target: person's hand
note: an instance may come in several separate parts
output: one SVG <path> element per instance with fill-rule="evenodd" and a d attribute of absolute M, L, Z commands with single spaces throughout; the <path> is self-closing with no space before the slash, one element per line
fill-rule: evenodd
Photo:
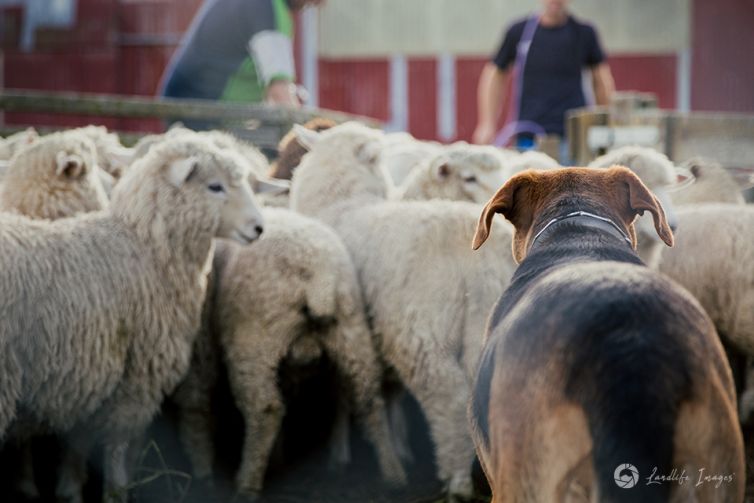
<path fill-rule="evenodd" d="M 472 136 L 472 142 L 479 145 L 491 144 L 494 139 L 496 131 L 496 127 L 494 123 L 480 122 L 477 126 Z"/>
<path fill-rule="evenodd" d="M 266 90 L 266 101 L 269 103 L 286 105 L 298 107 L 301 103 L 296 92 L 296 86 L 287 80 L 279 79 L 281 80 L 275 80 L 269 84 Z"/>

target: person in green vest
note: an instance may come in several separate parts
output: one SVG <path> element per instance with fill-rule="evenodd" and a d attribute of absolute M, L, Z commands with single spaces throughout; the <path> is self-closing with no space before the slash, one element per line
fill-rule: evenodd
<path fill-rule="evenodd" d="M 198 12 L 167 67 L 163 76 L 158 94 L 165 97 L 206 99 L 230 102 L 265 102 L 298 106 L 300 102 L 294 83 L 295 71 L 292 42 L 293 30 L 292 13 L 308 5 L 320 5 L 324 0 L 206 0 Z"/>

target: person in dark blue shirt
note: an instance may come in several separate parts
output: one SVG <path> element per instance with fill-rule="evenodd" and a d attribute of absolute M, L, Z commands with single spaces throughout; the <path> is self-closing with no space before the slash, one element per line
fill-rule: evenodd
<path fill-rule="evenodd" d="M 564 135 L 564 119 L 566 110 L 586 106 L 582 83 L 582 71 L 587 68 L 591 73 L 595 99 L 598 104 L 607 104 L 614 89 L 613 79 L 596 31 L 593 27 L 574 18 L 568 11 L 569 0 L 542 0 L 543 9 L 538 15 L 518 21 L 508 28 L 498 51 L 483 69 L 478 86 L 478 121 L 473 137 L 474 143 L 486 144 L 492 142 L 497 132 L 496 126 L 502 109 L 507 86 L 512 79 L 516 88 L 513 94 L 514 122 L 509 132 L 517 137 L 517 145 L 523 147 L 531 145 L 533 134 Z"/>

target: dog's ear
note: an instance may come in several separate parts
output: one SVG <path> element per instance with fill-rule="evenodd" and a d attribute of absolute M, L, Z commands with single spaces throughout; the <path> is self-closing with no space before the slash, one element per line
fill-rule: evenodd
<path fill-rule="evenodd" d="M 674 242 L 672 230 L 668 224 L 665 212 L 657 198 L 632 171 L 623 167 L 610 168 L 611 175 L 618 181 L 626 187 L 628 194 L 628 206 L 626 212 L 623 216 L 626 223 L 629 228 L 634 220 L 636 215 L 643 215 L 644 211 L 649 211 L 652 215 L 656 232 L 666 245 L 672 247 Z"/>
<path fill-rule="evenodd" d="M 530 199 L 530 188 L 538 174 L 532 171 L 528 171 L 517 174 L 507 181 L 488 202 L 484 207 L 478 222 L 472 246 L 474 250 L 478 249 L 488 238 L 495 213 L 500 213 L 514 225 L 518 235 L 525 235 L 532 223 L 533 209 Z"/>

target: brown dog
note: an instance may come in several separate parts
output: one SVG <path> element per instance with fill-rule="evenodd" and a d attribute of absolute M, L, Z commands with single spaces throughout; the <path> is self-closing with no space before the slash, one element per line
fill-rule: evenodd
<path fill-rule="evenodd" d="M 480 218 L 473 247 L 481 246 L 489 234 L 494 214 L 499 212 L 516 226 L 512 252 L 520 264 L 510 285 L 492 312 L 485 346 L 476 378 L 470 413 L 476 448 L 493 492 L 493 502 L 586 502 L 743 501 L 744 471 L 742 439 L 735 412 L 735 396 L 730 370 L 711 320 L 692 296 L 676 284 L 645 267 L 634 251 L 636 244 L 633 222 L 637 214 L 650 211 L 658 234 L 669 246 L 674 241 L 661 206 L 639 179 L 626 168 L 614 167 L 604 171 L 582 168 L 523 172 L 510 179 L 487 204 Z"/>

